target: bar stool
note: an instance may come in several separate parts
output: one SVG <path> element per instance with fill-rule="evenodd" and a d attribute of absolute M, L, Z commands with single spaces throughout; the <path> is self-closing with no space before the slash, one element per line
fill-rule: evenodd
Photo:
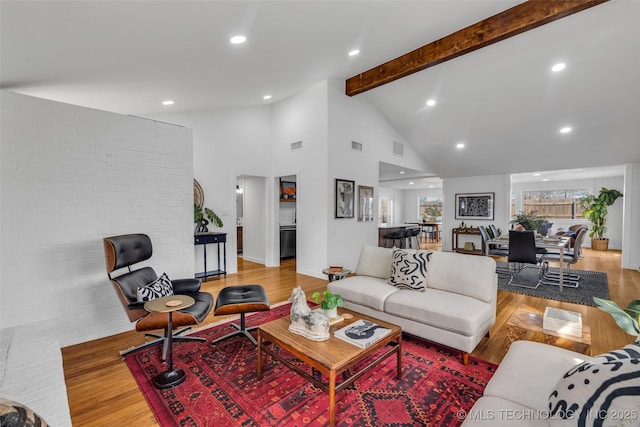
<path fill-rule="evenodd" d="M 397 240 L 399 243 L 396 247 L 404 247 L 405 231 L 406 230 L 400 230 L 395 232 L 389 233 L 383 236 L 384 240 L 384 247 L 388 247 L 387 243 L 391 240 L 392 246 L 396 246 L 396 244 Z"/>
<path fill-rule="evenodd" d="M 417 249 L 421 249 L 420 244 L 420 240 L 419 242 L 418 236 L 421 232 L 422 231 L 418 228 L 412 228 L 406 230 L 406 235 L 410 249 L 411 248 L 413 247 L 412 243 L 412 239 L 414 239 L 416 244 Z"/>

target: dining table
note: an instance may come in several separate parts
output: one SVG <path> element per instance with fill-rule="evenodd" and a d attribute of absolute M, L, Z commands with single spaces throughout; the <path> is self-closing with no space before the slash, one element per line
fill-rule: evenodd
<path fill-rule="evenodd" d="M 559 257 L 558 259 L 560 266 L 559 278 L 558 282 L 559 290 L 562 294 L 563 288 L 564 266 L 563 258 L 565 251 L 569 248 L 571 239 L 569 237 L 553 236 L 549 237 L 538 235 L 535 240 L 536 248 L 541 249 L 551 250 L 559 253 Z M 509 239 L 508 235 L 500 235 L 500 236 L 490 239 L 485 242 L 485 253 L 488 254 L 491 246 L 509 247 Z"/>

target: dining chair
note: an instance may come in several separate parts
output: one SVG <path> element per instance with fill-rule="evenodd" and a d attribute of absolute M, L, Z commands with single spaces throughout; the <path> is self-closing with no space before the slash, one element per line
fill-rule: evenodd
<path fill-rule="evenodd" d="M 534 231 L 521 231 L 509 230 L 509 248 L 508 261 L 511 272 L 510 279 L 508 283 L 510 285 L 532 289 L 538 288 L 540 284 L 540 279 L 535 286 L 530 286 L 514 282 L 515 276 L 521 273 L 524 269 L 535 265 L 539 270 L 539 278 L 541 273 L 540 264 L 541 257 L 536 253 L 536 247 Z"/>
<path fill-rule="evenodd" d="M 482 239 L 482 249 L 483 255 L 496 256 L 501 256 L 508 257 L 509 253 L 508 249 L 505 247 L 500 247 L 490 246 L 487 254 L 486 246 L 487 248 L 486 242 L 491 239 L 487 230 L 485 226 L 478 226 Z"/>
<path fill-rule="evenodd" d="M 567 268 L 563 272 L 563 287 L 570 287 L 577 288 L 581 277 L 577 274 L 571 274 L 571 265 L 576 264 L 582 255 L 582 246 L 588 230 L 582 228 L 578 233 L 576 237 L 573 250 L 568 250 L 563 253 L 563 264 L 567 263 Z M 542 274 L 541 283 L 548 285 L 559 285 L 560 272 L 551 272 L 549 269 L 549 262 L 560 262 L 560 252 L 549 252 L 541 256 L 542 268 Z M 563 265 L 559 267 L 564 269 Z"/>

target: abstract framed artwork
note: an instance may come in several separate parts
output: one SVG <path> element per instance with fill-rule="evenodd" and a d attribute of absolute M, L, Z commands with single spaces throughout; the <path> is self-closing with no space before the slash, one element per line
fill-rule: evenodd
<path fill-rule="evenodd" d="M 354 218 L 354 203 L 355 197 L 354 191 L 355 183 L 354 181 L 339 179 L 335 179 L 335 218 Z"/>
<path fill-rule="evenodd" d="M 358 221 L 365 222 L 369 221 L 373 221 L 373 205 L 374 207 L 373 199 L 374 191 L 373 187 L 368 186 L 364 186 L 358 185 Z"/>
<path fill-rule="evenodd" d="M 494 197 L 495 193 L 491 192 L 492 193 L 460 193 L 455 195 L 456 210 L 455 215 L 455 219 L 481 219 L 494 220 Z"/>

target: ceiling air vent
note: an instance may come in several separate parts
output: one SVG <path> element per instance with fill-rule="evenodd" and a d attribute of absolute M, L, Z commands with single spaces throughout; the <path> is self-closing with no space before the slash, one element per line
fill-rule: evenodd
<path fill-rule="evenodd" d="M 363 149 L 363 148 L 362 144 L 355 141 L 352 141 L 351 144 L 351 146 L 353 150 L 362 151 Z"/>
<path fill-rule="evenodd" d="M 404 145 L 401 143 L 393 141 L 393 154 L 397 156 L 403 157 L 403 151 Z"/>
<path fill-rule="evenodd" d="M 297 150 L 302 148 L 302 141 L 296 141 L 298 142 L 291 143 L 291 150 Z"/>

